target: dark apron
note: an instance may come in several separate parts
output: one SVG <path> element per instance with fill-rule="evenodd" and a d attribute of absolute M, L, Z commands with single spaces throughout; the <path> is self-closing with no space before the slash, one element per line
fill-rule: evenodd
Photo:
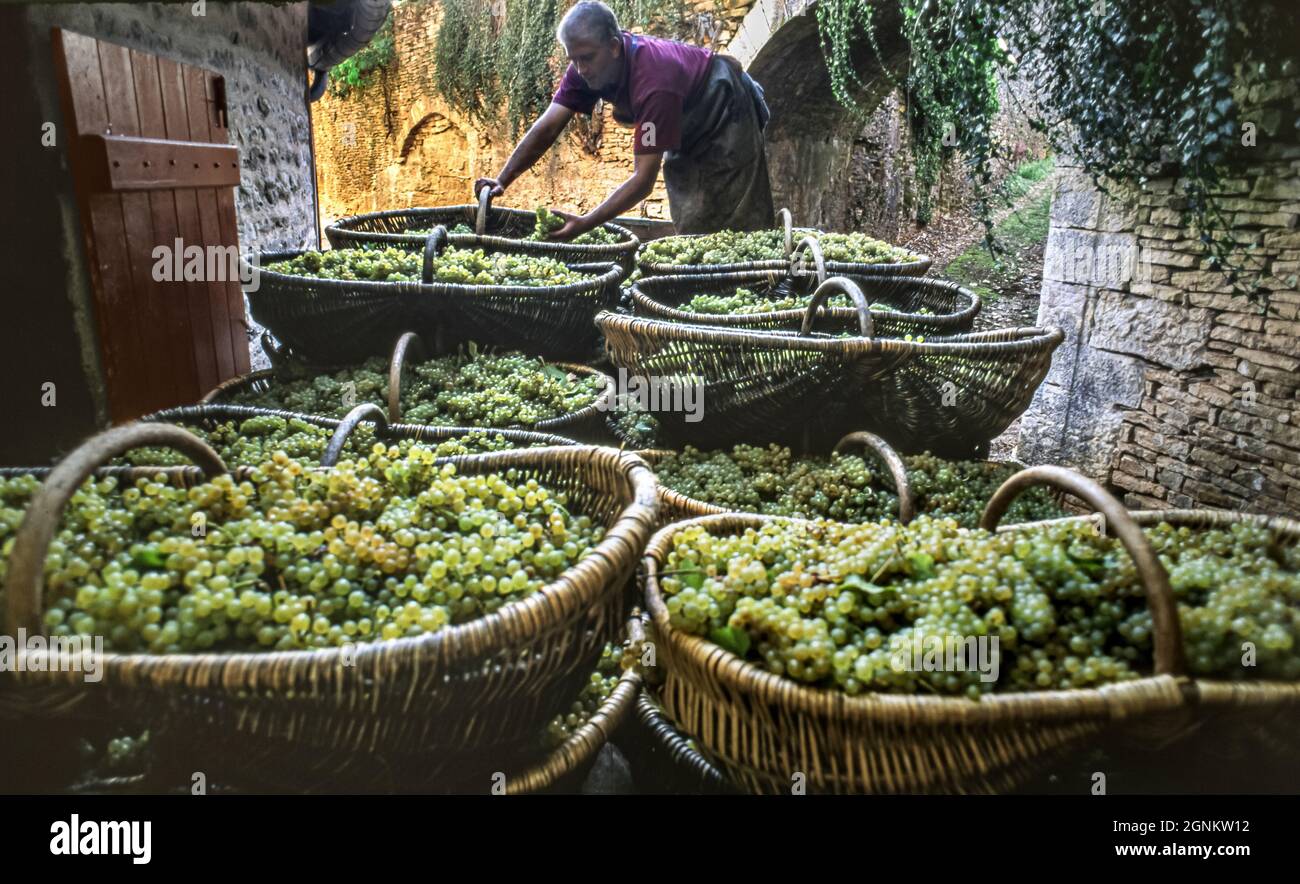
<path fill-rule="evenodd" d="M 761 89 L 732 57 L 715 54 L 711 62 L 701 97 L 683 111 L 681 150 L 666 151 L 662 168 L 672 219 L 678 234 L 710 233 L 725 229 L 742 230 L 770 229 L 776 225 L 763 139 L 768 112 Z"/>

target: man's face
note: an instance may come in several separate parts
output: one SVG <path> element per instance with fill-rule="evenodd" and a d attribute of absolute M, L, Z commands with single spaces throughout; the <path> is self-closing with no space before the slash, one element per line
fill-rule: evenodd
<path fill-rule="evenodd" d="M 595 92 L 617 85 L 622 72 L 622 40 L 618 39 L 603 43 L 580 39 L 570 39 L 565 44 L 567 56 L 588 86 Z"/>

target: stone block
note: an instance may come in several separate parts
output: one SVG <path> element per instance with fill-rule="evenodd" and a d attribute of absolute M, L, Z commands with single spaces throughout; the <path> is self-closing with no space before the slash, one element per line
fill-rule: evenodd
<path fill-rule="evenodd" d="M 1204 364 L 1203 354 L 1210 327 L 1211 312 L 1202 308 L 1185 309 L 1167 302 L 1138 298 L 1128 295 L 1104 292 L 1097 299 L 1089 327 L 1089 346 L 1134 356 L 1177 370 L 1187 370 Z"/>

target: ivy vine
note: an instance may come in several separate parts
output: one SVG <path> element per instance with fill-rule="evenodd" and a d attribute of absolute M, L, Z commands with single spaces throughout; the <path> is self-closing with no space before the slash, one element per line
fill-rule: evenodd
<path fill-rule="evenodd" d="M 1213 265 L 1223 268 L 1235 284 L 1249 262 L 1236 246 L 1217 194 L 1226 176 L 1253 157 L 1243 144 L 1243 124 L 1249 120 L 1246 87 L 1253 83 L 1296 76 L 1291 43 L 1300 26 L 1300 11 L 1287 0 L 888 0 L 901 6 L 910 59 L 903 86 L 907 93 L 919 184 L 928 192 L 943 159 L 957 150 L 969 166 L 975 186 L 977 213 L 991 231 L 994 161 L 1005 154 L 994 136 L 998 76 L 1014 73 L 1036 89 L 1039 106 L 1019 109 L 1055 150 L 1073 156 L 1102 191 L 1175 174 L 1180 180 L 1180 195 L 1174 205 L 1207 249 Z M 819 0 L 819 31 L 835 97 L 855 115 L 864 111 L 852 98 L 864 83 L 852 62 L 853 47 L 864 38 L 882 61 L 873 0 Z"/>
<path fill-rule="evenodd" d="M 352 56 L 330 69 L 330 92 L 343 99 L 371 85 L 375 80 L 377 74 L 382 74 L 395 57 L 393 25 L 393 15 L 391 12 L 369 43 Z"/>

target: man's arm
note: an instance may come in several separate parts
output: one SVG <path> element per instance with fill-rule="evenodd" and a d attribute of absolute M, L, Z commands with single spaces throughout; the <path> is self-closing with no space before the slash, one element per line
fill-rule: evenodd
<path fill-rule="evenodd" d="M 610 220 L 629 211 L 652 193 L 662 163 L 662 153 L 646 153 L 634 155 L 634 173 L 596 208 L 581 217 L 562 212 L 555 212 L 566 219 L 566 224 L 549 235 L 552 240 L 566 240 L 589 231 Z"/>
<path fill-rule="evenodd" d="M 536 163 L 550 148 L 558 138 L 575 112 L 571 109 L 553 102 L 525 134 L 496 178 L 478 178 L 473 186 L 476 199 L 483 186 L 491 186 L 493 197 L 500 196 L 508 186 Z"/>

